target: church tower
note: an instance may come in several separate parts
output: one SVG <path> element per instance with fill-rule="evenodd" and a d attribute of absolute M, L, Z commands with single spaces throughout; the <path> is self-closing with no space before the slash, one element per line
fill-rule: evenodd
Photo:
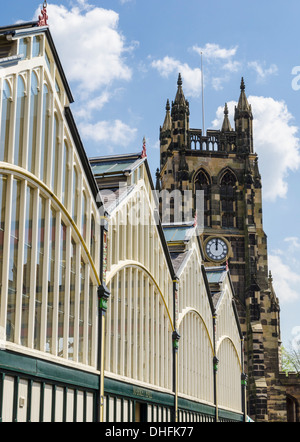
<path fill-rule="evenodd" d="M 245 340 L 245 360 L 248 377 L 248 413 L 256 421 L 268 421 L 279 415 L 276 407 L 282 407 L 285 400 L 275 386 L 279 370 L 280 331 L 279 326 L 279 305 L 269 277 L 267 254 L 267 237 L 263 230 L 262 207 L 262 185 L 258 165 L 258 158 L 253 146 L 253 113 L 246 95 L 244 79 L 241 80 L 239 100 L 235 108 L 233 129 L 230 124 L 227 104 L 225 104 L 223 124 L 219 130 L 208 130 L 204 134 L 201 129 L 190 129 L 189 124 L 189 104 L 184 95 L 182 87 L 182 80 L 179 74 L 175 99 L 171 107 L 167 100 L 165 121 L 160 130 L 160 168 L 157 172 L 158 183 L 157 188 L 168 191 L 179 190 L 183 193 L 188 190 L 194 196 L 191 203 L 195 209 L 195 195 L 198 190 L 203 191 L 203 220 L 204 228 L 201 237 L 206 267 L 228 264 L 235 291 L 235 299 Z M 175 220 L 178 215 L 171 204 L 171 220 Z M 182 215 L 187 208 L 188 201 L 182 204 Z"/>

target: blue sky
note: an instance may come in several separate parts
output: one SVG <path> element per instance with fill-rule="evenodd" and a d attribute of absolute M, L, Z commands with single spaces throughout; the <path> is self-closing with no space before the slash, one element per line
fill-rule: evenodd
<path fill-rule="evenodd" d="M 300 73 L 299 25 L 300 7 L 299 0 L 278 1 L 254 0 L 250 2 L 215 0 L 208 2 L 193 0 L 55 0 L 47 2 L 50 28 L 75 99 L 72 107 L 88 156 L 105 155 L 111 153 L 137 152 L 141 150 L 143 137 L 147 139 L 147 154 L 153 177 L 159 164 L 159 128 L 164 122 L 166 100 L 175 99 L 178 71 L 182 74 L 184 92 L 190 103 L 190 127 L 202 128 L 201 63 L 200 51 L 203 51 L 205 119 L 205 128 L 220 128 L 224 103 L 228 102 L 231 112 L 238 98 L 241 76 L 245 79 L 247 93 L 254 115 L 254 147 L 259 156 L 259 165 L 263 183 L 263 204 L 264 229 L 268 237 L 269 265 L 273 275 L 275 288 L 280 301 L 282 338 L 285 346 L 300 338 L 300 233 L 299 229 L 300 147 L 299 135 L 300 119 Z M 40 10 L 40 2 L 33 0 L 2 0 L 0 26 L 22 20 L 31 21 Z"/>

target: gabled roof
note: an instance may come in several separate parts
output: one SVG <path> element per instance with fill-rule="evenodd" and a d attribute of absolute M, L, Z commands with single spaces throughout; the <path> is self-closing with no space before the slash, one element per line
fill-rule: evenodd
<path fill-rule="evenodd" d="M 173 224 L 169 225 L 164 225 L 163 223 L 163 228 L 167 243 L 178 242 L 189 242 L 195 232 L 196 227 L 192 224 L 188 225 L 177 225 Z"/>
<path fill-rule="evenodd" d="M 103 202 L 106 190 L 117 192 L 116 197 L 124 199 L 133 191 L 134 185 L 124 187 L 128 190 L 119 193 L 115 184 L 119 182 L 123 182 L 124 178 L 130 175 L 142 164 L 144 164 L 151 189 L 154 190 L 153 182 L 147 159 L 143 152 L 136 153 L 89 158 L 91 169 L 97 182 L 98 187 Z M 164 250 L 164 252 L 173 281 L 176 277 L 176 276 L 168 247 L 160 220 L 156 217 L 158 233 Z M 121 200 L 112 202 L 108 201 L 107 209 L 113 210 L 113 208 L 117 206 Z M 110 178 L 115 178 L 117 179 L 110 181 Z"/>
<path fill-rule="evenodd" d="M 99 177 L 103 177 L 111 175 L 130 175 L 141 163 L 145 161 L 141 154 L 134 153 L 132 154 L 114 155 L 108 156 L 91 158 L 89 159 L 94 176 Z"/>
<path fill-rule="evenodd" d="M 227 268 L 227 266 L 219 266 L 217 267 L 206 267 L 205 271 L 208 283 L 212 297 L 212 301 L 215 308 L 217 312 L 221 302 L 221 301 L 225 293 L 223 283 L 227 277 L 231 288 L 232 296 L 232 306 L 233 310 L 240 336 L 242 339 L 242 333 L 239 318 L 235 301 L 235 293 L 230 274 L 230 272 Z"/>
<path fill-rule="evenodd" d="M 227 274 L 227 271 L 225 266 L 220 266 L 216 267 L 207 267 L 206 270 L 207 278 L 209 283 L 212 284 L 216 284 L 221 285 L 224 280 Z"/>
<path fill-rule="evenodd" d="M 60 75 L 62 82 L 67 94 L 69 102 L 73 104 L 74 100 L 61 63 L 57 52 L 54 43 L 50 30 L 48 26 L 38 26 L 39 21 L 34 21 L 32 22 L 28 22 L 20 23 L 3 27 L 0 27 L 0 35 L 10 35 L 14 38 L 28 35 L 36 33 L 45 33 L 47 39 L 54 59 L 56 65 Z"/>
<path fill-rule="evenodd" d="M 100 196 L 106 211 L 110 214 L 111 214 L 114 209 L 129 195 L 134 188 L 134 186 L 123 186 L 121 187 L 114 187 L 107 189 L 101 189 L 99 190 Z"/>

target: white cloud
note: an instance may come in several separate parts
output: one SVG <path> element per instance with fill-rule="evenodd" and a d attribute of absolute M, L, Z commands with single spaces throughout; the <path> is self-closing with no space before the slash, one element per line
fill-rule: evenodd
<path fill-rule="evenodd" d="M 228 62 L 223 65 L 223 69 L 224 69 L 232 73 L 237 72 L 241 69 L 242 63 L 238 61 L 234 60 L 229 60 Z"/>
<path fill-rule="evenodd" d="M 79 122 L 80 133 L 84 139 L 96 141 L 100 144 L 126 146 L 132 141 L 137 130 L 130 127 L 125 123 L 119 120 L 111 121 L 96 121 L 100 119 L 99 111 L 122 89 L 114 85 L 119 81 L 126 82 L 132 79 L 132 70 L 128 64 L 125 56 L 137 47 L 138 42 L 133 42 L 128 46 L 119 28 L 119 15 L 115 11 L 102 8 L 89 4 L 89 0 L 72 0 L 69 8 L 62 5 L 48 4 L 47 10 L 49 27 L 65 72 L 68 80 L 71 84 L 71 88 L 75 90 L 75 102 L 73 112 Z M 36 11 L 35 18 L 40 14 L 40 8 Z"/>
<path fill-rule="evenodd" d="M 288 237 L 283 240 L 287 243 L 288 243 L 288 249 L 289 253 L 296 253 L 298 254 L 300 247 L 300 241 L 298 237 Z"/>
<path fill-rule="evenodd" d="M 212 87 L 217 91 L 221 90 L 223 89 L 223 85 L 224 79 L 223 77 L 213 77 L 211 81 Z"/>
<path fill-rule="evenodd" d="M 93 112 L 101 110 L 105 104 L 109 102 L 109 100 L 111 97 L 111 93 L 107 91 L 105 91 L 100 94 L 102 95 L 96 96 L 96 97 L 86 101 L 85 106 L 81 106 L 74 112 L 76 116 L 77 117 L 86 120 L 90 119 L 92 116 Z"/>
<path fill-rule="evenodd" d="M 184 91 L 187 96 L 192 96 L 196 97 L 201 95 L 201 72 L 200 68 L 192 68 L 187 64 L 179 61 L 169 56 L 165 56 L 162 60 L 156 60 L 152 61 L 151 66 L 156 69 L 157 69 L 161 76 L 165 78 L 168 78 L 170 74 L 177 73 L 175 74 L 181 73 L 184 83 Z"/>
<path fill-rule="evenodd" d="M 207 43 L 204 47 L 200 47 L 196 45 L 194 45 L 192 49 L 197 53 L 200 55 L 203 53 L 203 56 L 208 59 L 227 59 L 234 56 L 237 52 L 238 46 L 234 46 L 236 47 L 230 49 L 222 48 L 217 44 L 213 43 Z"/>
<path fill-rule="evenodd" d="M 254 148 L 259 157 L 259 166 L 262 177 L 263 185 L 263 197 L 267 200 L 274 201 L 279 197 L 283 198 L 286 197 L 288 190 L 287 178 L 289 173 L 298 170 L 300 166 L 300 147 L 298 135 L 298 129 L 293 123 L 293 117 L 289 111 L 284 101 L 277 101 L 272 98 L 253 96 L 249 96 L 248 100 L 252 107 L 254 119 Z M 216 111 L 216 118 L 213 122 L 213 127 L 220 128 L 223 120 L 223 105 Z M 228 103 L 229 113 L 231 117 L 234 115 L 234 108 L 237 103 L 233 101 Z"/>
<path fill-rule="evenodd" d="M 283 262 L 282 257 L 277 255 L 271 254 L 269 257 L 269 267 L 272 272 L 272 269 L 276 270 L 276 275 L 274 271 L 273 280 L 273 284 L 276 294 L 279 299 L 281 303 L 288 303 L 293 302 L 299 300 L 299 293 L 300 275 L 291 269 L 287 264 Z"/>
<path fill-rule="evenodd" d="M 69 80 L 75 82 L 83 91 L 93 92 L 105 85 L 109 85 L 115 80 L 130 80 L 132 73 L 124 58 L 124 54 L 128 49 L 125 44 L 125 40 L 118 28 L 119 15 L 114 11 L 92 6 L 83 0 L 77 2 L 77 5 L 69 9 L 61 5 L 60 6 L 51 4 L 48 5 L 49 26 L 52 34 L 65 71 Z"/>
<path fill-rule="evenodd" d="M 137 133 L 137 129 L 131 127 L 119 120 L 112 121 L 101 121 L 97 123 L 93 124 L 89 123 L 83 124 L 79 124 L 80 131 L 85 138 L 101 143 L 105 142 L 109 144 L 109 145 L 125 147 L 129 145 L 133 142 L 135 138 Z"/>
<path fill-rule="evenodd" d="M 220 47 L 218 44 L 212 43 L 207 43 L 203 48 L 195 45 L 191 49 L 199 55 L 203 55 L 203 63 L 205 84 L 210 84 L 217 91 L 223 89 L 225 83 L 230 80 L 230 75 L 237 72 L 241 69 L 242 63 L 234 59 L 238 49 L 238 45 L 229 49 Z"/>
<path fill-rule="evenodd" d="M 253 62 L 248 62 L 248 67 L 254 69 L 257 74 L 257 80 L 260 81 L 265 80 L 268 76 L 273 75 L 278 73 L 278 68 L 275 64 L 271 64 L 269 68 L 265 68 L 262 63 L 261 63 L 257 61 L 251 61 Z"/>

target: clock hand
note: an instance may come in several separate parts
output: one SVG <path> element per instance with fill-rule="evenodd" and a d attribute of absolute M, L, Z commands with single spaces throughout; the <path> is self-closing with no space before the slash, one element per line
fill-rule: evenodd
<path fill-rule="evenodd" d="M 218 239 L 216 239 L 216 250 L 218 250 Z"/>

